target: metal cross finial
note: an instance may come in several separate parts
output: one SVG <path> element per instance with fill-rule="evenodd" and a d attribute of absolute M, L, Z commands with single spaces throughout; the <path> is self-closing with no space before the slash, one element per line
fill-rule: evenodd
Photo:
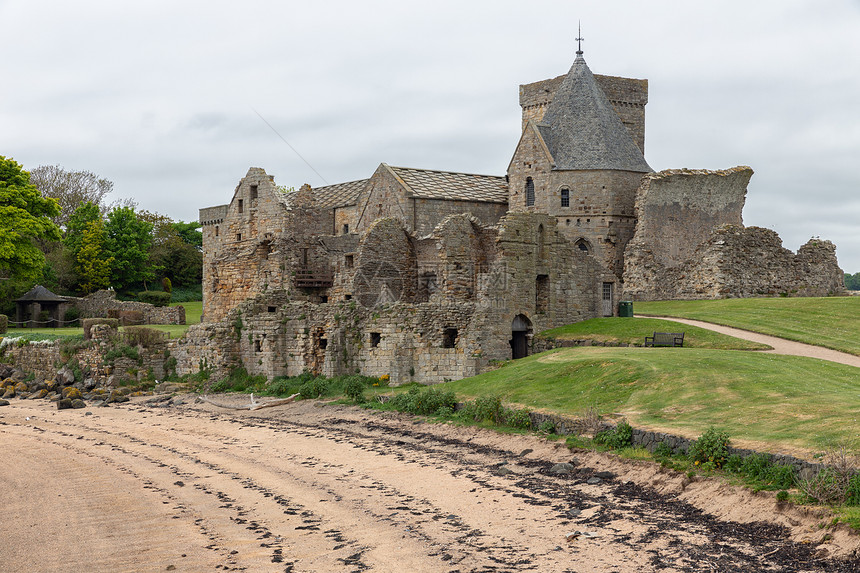
<path fill-rule="evenodd" d="M 578 37 L 574 39 L 578 42 L 578 48 L 576 54 L 582 56 L 583 52 L 581 48 L 581 42 L 585 39 L 581 37 L 581 21 L 579 21 L 578 24 Z"/>

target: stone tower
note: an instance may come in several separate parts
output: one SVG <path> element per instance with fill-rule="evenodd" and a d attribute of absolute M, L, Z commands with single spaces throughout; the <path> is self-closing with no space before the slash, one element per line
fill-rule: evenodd
<path fill-rule="evenodd" d="M 540 119 L 527 119 L 522 135 L 508 169 L 510 210 L 543 212 L 557 218 L 559 230 L 582 251 L 593 255 L 607 271 L 619 279 L 623 272 L 623 254 L 625 245 L 633 235 L 635 220 L 634 207 L 636 192 L 642 175 L 652 170 L 645 160 L 640 147 L 633 138 L 587 65 L 581 51 L 577 51 L 576 59 L 567 75 L 563 77 Z"/>

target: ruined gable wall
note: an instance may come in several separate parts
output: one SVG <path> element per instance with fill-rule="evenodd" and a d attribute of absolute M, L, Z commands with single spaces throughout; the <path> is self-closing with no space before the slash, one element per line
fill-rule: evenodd
<path fill-rule="evenodd" d="M 674 298 L 671 287 L 667 292 L 668 269 L 688 266 L 699 246 L 710 239 L 713 228 L 722 225 L 741 225 L 742 213 L 748 182 L 753 173 L 749 167 L 740 166 L 731 169 L 718 171 L 696 170 L 667 170 L 644 176 L 637 193 L 636 204 L 637 222 L 634 236 L 627 245 L 624 255 L 624 282 L 625 296 L 650 300 L 663 297 Z"/>
<path fill-rule="evenodd" d="M 534 212 L 545 211 L 550 206 L 547 202 L 548 191 L 551 187 L 551 171 L 553 166 L 547 150 L 536 128 L 533 124 L 524 131 L 508 168 L 509 191 L 508 212 Z M 526 182 L 531 176 L 535 190 L 535 206 L 526 206 Z"/>
<path fill-rule="evenodd" d="M 639 148 L 644 154 L 645 122 L 645 106 L 648 102 L 648 80 L 599 75 L 595 74 L 595 79 Z M 522 130 L 529 120 L 541 121 L 548 106 L 565 77 L 565 75 L 554 78 L 520 86 L 519 102 L 522 108 Z"/>
<path fill-rule="evenodd" d="M 415 228 L 414 212 L 411 198 L 407 196 L 406 191 L 399 179 L 388 169 L 384 165 L 380 165 L 368 181 L 366 185 L 357 198 L 356 206 L 357 218 L 354 231 L 361 233 L 367 230 L 378 218 L 395 218 L 403 222 L 406 229 L 411 230 Z"/>
<path fill-rule="evenodd" d="M 305 259 L 321 264 L 327 260 L 321 255 L 319 241 L 313 240 L 316 235 L 331 233 L 334 223 L 332 210 L 316 208 L 309 187 L 305 186 L 290 198 L 292 205 L 287 209 L 284 195 L 278 190 L 272 177 L 259 168 L 251 168 L 239 184 L 229 205 L 217 209 L 217 214 L 210 209 L 201 210 L 201 222 L 205 216 L 208 223 L 204 228 L 204 278 L 203 282 L 204 322 L 220 321 L 244 300 L 266 290 L 283 290 L 296 292 L 296 296 L 306 296 L 294 288 L 294 275 L 306 267 Z"/>

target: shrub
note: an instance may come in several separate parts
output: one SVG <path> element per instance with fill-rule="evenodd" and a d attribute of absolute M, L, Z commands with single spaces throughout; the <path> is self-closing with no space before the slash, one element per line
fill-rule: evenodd
<path fill-rule="evenodd" d="M 357 403 L 364 403 L 364 391 L 366 386 L 360 378 L 356 377 L 349 377 L 344 384 L 344 394 L 354 402 Z"/>
<path fill-rule="evenodd" d="M 316 377 L 307 382 L 304 383 L 300 386 L 299 391 L 301 397 L 307 399 L 318 398 L 324 395 L 328 392 L 329 380 L 323 377 Z"/>
<path fill-rule="evenodd" d="M 7 332 L 8 328 L 8 318 L 9 317 L 4 314 L 0 314 L 0 334 L 4 334 Z"/>
<path fill-rule="evenodd" d="M 538 430 L 540 433 L 547 434 L 554 434 L 556 430 L 555 423 L 550 420 L 545 420 L 540 423 Z"/>
<path fill-rule="evenodd" d="M 607 446 L 613 449 L 618 449 L 632 445 L 632 428 L 626 420 L 621 420 L 615 427 L 610 429 L 599 432 L 594 438 L 595 443 Z"/>
<path fill-rule="evenodd" d="M 135 346 L 150 347 L 165 341 L 168 336 L 165 332 L 152 328 L 140 326 L 127 326 L 121 334 L 121 338 L 130 345 Z"/>
<path fill-rule="evenodd" d="M 505 425 L 518 429 L 530 429 L 531 423 L 530 413 L 528 409 L 506 409 L 504 411 L 504 419 Z"/>
<path fill-rule="evenodd" d="M 782 490 L 777 493 L 776 497 L 777 501 L 787 501 L 789 497 L 789 493 L 785 490 Z"/>
<path fill-rule="evenodd" d="M 728 450 L 730 441 L 728 433 L 724 431 L 720 431 L 713 427 L 711 427 L 698 439 L 691 444 L 688 454 L 691 461 L 703 464 L 707 463 L 712 464 L 715 468 L 720 468 L 728 460 Z"/>
<path fill-rule="evenodd" d="M 163 292 L 167 293 L 171 293 L 172 291 L 172 285 L 171 281 L 168 277 L 164 277 L 162 280 L 162 288 Z"/>
<path fill-rule="evenodd" d="M 845 504 L 855 506 L 860 506 L 860 473 L 855 473 L 849 480 L 848 486 L 846 494 L 846 499 Z"/>
<path fill-rule="evenodd" d="M 654 455 L 658 458 L 668 458 L 672 456 L 674 452 L 671 446 L 664 442 L 660 442 L 656 447 L 654 451 Z"/>
<path fill-rule="evenodd" d="M 80 312 L 77 307 L 71 307 L 67 309 L 62 318 L 62 324 L 59 326 L 72 326 L 72 324 L 78 322 L 80 319 Z"/>
<path fill-rule="evenodd" d="M 394 409 L 411 413 L 417 415 L 434 415 L 438 414 L 440 410 L 453 412 L 453 410 L 456 405 L 456 395 L 452 392 L 439 389 L 432 387 L 421 390 L 417 387 L 412 387 L 408 392 L 396 395 L 389 401 L 390 405 Z"/>
<path fill-rule="evenodd" d="M 460 415 L 464 418 L 479 422 L 489 421 L 497 424 L 503 422 L 503 409 L 500 397 L 495 395 L 487 395 L 476 398 L 474 401 L 467 402 L 461 410 Z"/>
<path fill-rule="evenodd" d="M 168 306 L 171 300 L 171 295 L 169 292 L 153 291 L 142 291 L 137 293 L 137 299 L 142 302 L 150 304 L 159 307 Z"/>
<path fill-rule="evenodd" d="M 117 319 L 103 318 L 87 318 L 82 320 L 82 324 L 84 331 L 84 337 L 87 341 L 91 339 L 91 328 L 96 325 L 104 324 L 115 330 L 117 329 L 119 324 Z"/>

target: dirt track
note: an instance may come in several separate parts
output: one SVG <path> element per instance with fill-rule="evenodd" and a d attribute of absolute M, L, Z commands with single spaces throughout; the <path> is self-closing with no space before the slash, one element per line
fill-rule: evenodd
<path fill-rule="evenodd" d="M 0 411 L 4 518 L 0 524 L 0 571 L 367 571 L 429 572 L 506 571 L 574 572 L 599 571 L 857 571 L 859 540 L 844 530 L 818 529 L 823 519 L 794 508 L 779 508 L 770 494 L 755 495 L 707 480 L 692 481 L 646 462 L 626 462 L 607 455 L 575 451 L 534 438 L 420 422 L 407 417 L 302 402 L 252 413 L 219 409 L 207 403 L 159 409 L 136 403 L 119 407 L 59 411 L 46 402 L 17 400 Z M 573 473 L 556 476 L 549 471 L 556 462 L 574 462 Z"/>

